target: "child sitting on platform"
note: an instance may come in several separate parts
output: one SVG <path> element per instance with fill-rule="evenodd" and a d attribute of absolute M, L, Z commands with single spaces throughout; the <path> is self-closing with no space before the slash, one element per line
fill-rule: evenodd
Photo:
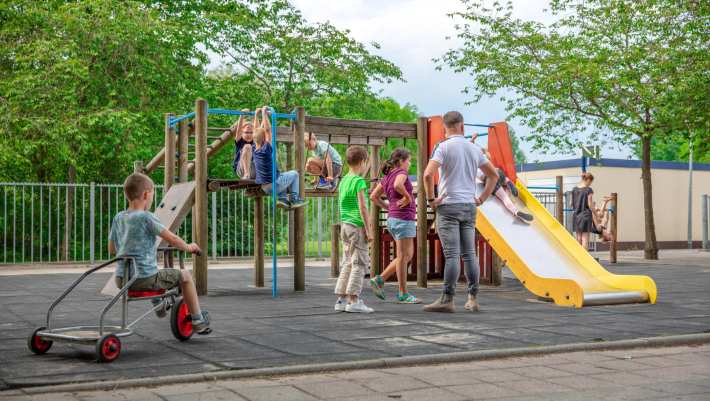
<path fill-rule="evenodd" d="M 255 148 L 253 156 L 254 163 L 256 170 L 256 184 L 260 184 L 265 194 L 271 194 L 272 190 L 272 153 L 273 149 L 272 144 L 272 129 L 269 119 L 267 107 L 261 109 L 257 109 L 255 113 L 255 125 L 259 126 L 254 130 L 254 136 Z M 277 206 L 281 208 L 291 209 L 302 207 L 306 204 L 300 197 L 299 190 L 299 176 L 297 171 L 293 170 L 282 173 L 278 172 L 278 167 L 276 167 L 276 181 L 278 197 Z M 261 113 L 262 121 L 258 124 L 258 119 L 259 113 Z"/>
<path fill-rule="evenodd" d="M 305 167 L 307 172 L 320 178 L 316 185 L 316 189 L 329 190 L 334 190 L 337 186 L 337 181 L 342 172 L 343 165 L 342 160 L 339 154 L 332 145 L 325 141 L 317 139 L 316 135 L 308 131 L 304 135 L 305 146 L 307 150 L 312 151 L 315 157 L 308 158 Z"/>
<path fill-rule="evenodd" d="M 201 310 L 194 282 L 189 270 L 184 270 L 168 268 L 158 269 L 156 258 L 157 248 L 160 242 L 155 237 L 160 237 L 172 246 L 186 252 L 199 253 L 200 249 L 196 243 L 187 244 L 178 236 L 169 230 L 148 210 L 154 199 L 154 183 L 148 176 L 138 173 L 133 173 L 124 181 L 124 192 L 128 202 L 128 208 L 116 214 L 112 222 L 109 237 L 109 253 L 120 256 L 127 255 L 134 257 L 135 264 L 133 272 L 138 276 L 131 286 L 129 290 L 149 290 L 170 289 L 179 285 L 192 317 L 192 325 L 197 334 L 208 334 L 210 322 L 207 312 Z M 120 261 L 116 271 L 116 285 L 121 289 L 124 284 L 124 262 Z M 164 306 L 156 310 L 157 317 L 163 317 L 167 314 Z M 160 301 L 154 300 L 155 305 Z"/>
<path fill-rule="evenodd" d="M 347 149 L 346 157 L 349 168 L 349 173 L 342 180 L 339 187 L 338 200 L 341 219 L 341 235 L 344 251 L 344 259 L 334 292 L 338 297 L 334 310 L 356 313 L 372 313 L 373 309 L 365 305 L 360 296 L 362 289 L 364 276 L 370 263 L 368 243 L 372 238 L 370 221 L 365 197 L 368 189 L 368 183 L 362 176 L 367 172 L 368 153 L 362 146 L 352 146 Z"/>

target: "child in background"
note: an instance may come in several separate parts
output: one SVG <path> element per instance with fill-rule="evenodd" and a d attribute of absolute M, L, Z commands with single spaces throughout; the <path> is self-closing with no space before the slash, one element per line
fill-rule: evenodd
<path fill-rule="evenodd" d="M 414 239 L 416 235 L 416 211 L 412 185 L 408 175 L 408 170 L 410 166 L 410 154 L 407 149 L 399 148 L 394 150 L 389 159 L 385 163 L 382 169 L 384 177 L 371 194 L 371 200 L 379 206 L 388 211 L 387 227 L 396 244 L 396 257 L 381 274 L 371 279 L 370 283 L 376 296 L 381 299 L 385 300 L 384 281 L 396 273 L 399 286 L 399 292 L 397 298 L 397 303 L 416 304 L 422 302 L 407 291 L 407 267 L 412 258 L 414 251 Z M 387 196 L 387 202 L 380 199 L 383 193 Z"/>
<path fill-rule="evenodd" d="M 135 261 L 134 272 L 138 277 L 131 286 L 130 290 L 147 290 L 170 289 L 180 285 L 184 299 L 190 311 L 194 330 L 199 334 L 210 334 L 208 312 L 201 310 L 194 282 L 189 270 L 183 270 L 168 268 L 158 269 L 156 258 L 157 248 L 160 242 L 155 237 L 160 237 L 172 246 L 186 252 L 199 253 L 200 249 L 195 243 L 187 244 L 178 236 L 170 231 L 148 210 L 152 203 L 154 195 L 154 183 L 148 176 L 138 173 L 133 173 L 124 181 L 124 193 L 128 202 L 128 209 L 116 214 L 111 225 L 108 248 L 110 254 L 133 256 Z M 120 261 L 116 271 L 116 286 L 122 289 L 124 281 L 124 262 Z M 156 309 L 157 317 L 165 317 L 164 303 L 162 308 Z M 160 301 L 155 300 L 155 305 Z"/>
<path fill-rule="evenodd" d="M 362 146 L 352 146 L 347 149 L 346 158 L 349 168 L 349 173 L 343 177 L 339 187 L 338 200 L 341 219 L 341 237 L 344 249 L 344 260 L 334 291 L 338 298 L 334 310 L 356 313 L 372 313 L 373 309 L 365 305 L 360 297 L 365 273 L 370 263 L 368 243 L 372 238 L 368 212 L 365 195 L 368 188 L 368 183 L 362 176 L 366 173 L 368 156 L 367 152 Z"/>
<path fill-rule="evenodd" d="M 611 197 L 605 196 L 603 199 L 603 203 L 601 207 L 594 208 L 595 217 L 593 226 L 591 232 L 600 236 L 603 242 L 610 242 L 613 238 L 608 226 L 610 215 L 608 208 L 608 204 L 611 200 Z"/>
<path fill-rule="evenodd" d="M 255 182 L 262 186 L 262 190 L 267 194 L 270 194 L 272 190 L 272 154 L 273 148 L 271 144 L 272 139 L 271 134 L 272 127 L 269 120 L 267 106 L 255 111 L 255 125 L 259 126 L 254 132 L 255 149 L 253 155 L 254 164 L 256 169 Z M 297 171 L 293 170 L 282 173 L 279 172 L 277 166 L 276 175 L 276 181 L 278 197 L 277 206 L 281 208 L 292 209 L 305 206 L 304 200 L 300 198 L 299 189 L 299 176 Z M 261 112 L 262 122 L 258 123 L 258 117 Z"/>
<path fill-rule="evenodd" d="M 316 189 L 329 190 L 334 190 L 337 186 L 337 180 L 340 176 L 342 172 L 343 163 L 341 158 L 337 151 L 326 141 L 320 140 L 311 132 L 304 133 L 304 140 L 306 149 L 313 152 L 315 157 L 308 158 L 305 168 L 308 173 L 319 177 L 319 181 L 316 185 Z"/>

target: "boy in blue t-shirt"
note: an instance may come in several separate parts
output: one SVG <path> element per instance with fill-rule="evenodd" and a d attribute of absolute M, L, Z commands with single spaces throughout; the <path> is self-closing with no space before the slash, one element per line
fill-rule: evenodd
<path fill-rule="evenodd" d="M 270 194 L 272 190 L 272 154 L 273 148 L 271 144 L 271 125 L 268 117 L 267 107 L 255 111 L 255 124 L 258 123 L 257 116 L 261 111 L 262 120 L 258 128 L 255 129 L 254 134 L 255 149 L 253 156 L 254 163 L 256 170 L 256 183 L 261 185 L 263 190 L 266 194 Z M 305 206 L 304 200 L 300 198 L 299 191 L 299 176 L 297 171 L 293 170 L 282 173 L 279 172 L 277 166 L 276 175 L 276 181 L 278 197 L 277 206 L 282 208 L 293 209 Z"/>
<path fill-rule="evenodd" d="M 128 208 L 116 214 L 113 220 L 109 235 L 109 253 L 120 256 L 129 255 L 134 258 L 137 278 L 131 286 L 130 290 L 147 290 L 170 289 L 180 285 L 183 296 L 192 316 L 192 325 L 197 334 L 208 334 L 210 322 L 206 311 L 201 311 L 194 282 L 189 271 L 169 268 L 158 269 L 156 260 L 157 248 L 161 241 L 155 237 L 161 238 L 174 247 L 186 252 L 199 253 L 200 249 L 196 243 L 188 244 L 169 230 L 148 210 L 152 203 L 154 195 L 154 185 L 152 180 L 144 174 L 134 173 L 127 177 L 124 183 L 124 192 L 128 202 Z M 119 288 L 123 287 L 124 279 L 124 262 L 120 261 L 116 271 L 116 283 Z M 167 314 L 163 307 L 155 311 L 160 318 Z M 156 305 L 160 300 L 153 300 Z"/>

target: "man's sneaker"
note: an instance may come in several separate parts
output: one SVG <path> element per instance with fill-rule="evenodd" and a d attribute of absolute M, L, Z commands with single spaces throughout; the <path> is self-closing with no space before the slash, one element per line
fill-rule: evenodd
<path fill-rule="evenodd" d="M 205 335 L 211 333 L 209 315 L 207 311 L 202 311 L 201 319 L 197 320 L 193 319 L 192 324 L 194 332 L 201 335 Z"/>
<path fill-rule="evenodd" d="M 348 304 L 345 309 L 346 312 L 355 313 L 371 313 L 375 310 L 365 305 L 363 301 L 360 298 L 356 303 Z"/>
<path fill-rule="evenodd" d="M 511 193 L 514 197 L 519 197 L 519 192 L 517 187 L 511 182 L 508 183 L 508 188 L 510 189 Z"/>
<path fill-rule="evenodd" d="M 404 304 L 417 304 L 421 303 L 421 300 L 420 300 L 413 295 L 408 292 L 406 293 L 401 293 L 397 295 L 397 303 Z"/>
<path fill-rule="evenodd" d="M 291 202 L 286 198 L 279 197 L 277 200 L 277 207 L 284 209 L 287 209 L 291 207 Z"/>
<path fill-rule="evenodd" d="M 289 209 L 294 209 L 302 207 L 306 205 L 305 201 L 304 200 L 297 197 L 295 197 L 290 201 L 290 205 Z"/>
<path fill-rule="evenodd" d="M 155 309 L 159 304 L 161 306 L 154 310 L 157 317 L 159 318 L 163 318 L 167 315 L 166 308 L 166 304 L 163 299 L 159 299 L 153 298 L 155 299 L 151 299 L 151 303 Z"/>
<path fill-rule="evenodd" d="M 423 308 L 424 311 L 431 312 L 438 312 L 451 313 L 455 312 L 455 307 L 453 301 L 453 296 L 448 294 L 442 294 L 442 296 L 436 301 L 431 304 L 425 305 Z"/>
<path fill-rule="evenodd" d="M 380 275 L 376 275 L 375 277 L 370 279 L 370 284 L 372 288 L 374 295 L 378 298 L 382 300 L 386 299 L 385 298 L 385 294 L 383 286 L 384 286 L 384 281 Z"/>
<path fill-rule="evenodd" d="M 331 189 L 331 182 L 327 180 L 323 177 L 320 177 L 318 184 L 316 185 L 316 189 L 321 190 L 327 190 Z"/>
<path fill-rule="evenodd" d="M 344 300 L 343 298 L 339 298 L 335 304 L 334 306 L 334 310 L 337 312 L 344 312 L 346 309 L 347 304 Z"/>
<path fill-rule="evenodd" d="M 526 222 L 530 222 L 533 220 L 533 216 L 530 214 L 520 211 L 517 212 L 517 217 Z"/>
<path fill-rule="evenodd" d="M 464 307 L 465 310 L 473 312 L 478 312 L 480 308 L 477 299 L 476 295 L 470 294 L 469 293 L 468 298 L 468 299 Z"/>

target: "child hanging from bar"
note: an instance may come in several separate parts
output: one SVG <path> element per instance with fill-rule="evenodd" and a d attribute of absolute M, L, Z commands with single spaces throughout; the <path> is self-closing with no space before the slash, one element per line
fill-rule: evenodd
<path fill-rule="evenodd" d="M 335 311 L 342 311 L 354 313 L 372 313 L 373 309 L 365 305 L 360 296 L 362 289 L 364 276 L 368 269 L 370 262 L 368 243 L 372 238 L 372 228 L 367 207 L 366 198 L 369 183 L 362 177 L 368 170 L 368 155 L 366 149 L 360 146 L 350 146 L 346 152 L 346 158 L 349 168 L 348 174 L 344 176 L 339 187 L 338 200 L 341 222 L 341 235 L 344 251 L 344 261 L 334 291 L 338 298 L 334 307 Z"/>
<path fill-rule="evenodd" d="M 241 115 L 237 121 L 235 133 L 235 154 L 233 164 L 233 170 L 236 176 L 242 179 L 256 179 L 256 170 L 253 159 L 253 152 L 255 147 L 253 133 L 254 135 L 254 124 L 248 121 L 245 115 Z M 242 112 L 249 112 L 249 109 L 243 109 Z"/>
<path fill-rule="evenodd" d="M 514 183 L 507 177 L 502 169 L 496 168 L 499 177 L 492 194 L 498 198 L 509 212 L 522 221 L 528 223 L 533 220 L 533 216 L 530 214 L 519 210 L 515 205 L 511 199 L 510 196 L 518 197 L 518 191 Z M 486 177 L 480 169 L 477 173 L 477 179 L 485 185 Z M 492 160 L 489 152 L 487 148 L 482 149 L 488 160 Z"/>
<path fill-rule="evenodd" d="M 611 196 L 604 196 L 602 206 L 594 209 L 594 217 L 591 232 L 600 236 L 603 242 L 608 242 L 613 239 L 612 234 L 608 227 L 609 226 L 610 212 L 608 205 L 611 201 Z"/>
<path fill-rule="evenodd" d="M 256 108 L 254 123 L 256 127 L 254 131 L 254 135 L 255 149 L 253 155 L 254 165 L 256 169 L 255 182 L 260 185 L 264 193 L 271 194 L 272 190 L 272 153 L 274 150 L 272 146 L 272 127 L 270 121 L 268 107 Z M 280 173 L 276 165 L 277 205 L 279 208 L 291 209 L 303 207 L 305 204 L 304 200 L 300 198 L 299 189 L 299 176 L 297 171 L 293 170 Z M 261 117 L 261 122 L 258 121 L 259 117 Z"/>
<path fill-rule="evenodd" d="M 305 167 L 307 172 L 319 178 L 315 189 L 332 191 L 336 189 L 338 180 L 342 172 L 343 164 L 341 157 L 332 145 L 326 141 L 320 140 L 311 132 L 304 133 L 305 148 L 313 153 L 314 157 L 308 158 Z"/>

